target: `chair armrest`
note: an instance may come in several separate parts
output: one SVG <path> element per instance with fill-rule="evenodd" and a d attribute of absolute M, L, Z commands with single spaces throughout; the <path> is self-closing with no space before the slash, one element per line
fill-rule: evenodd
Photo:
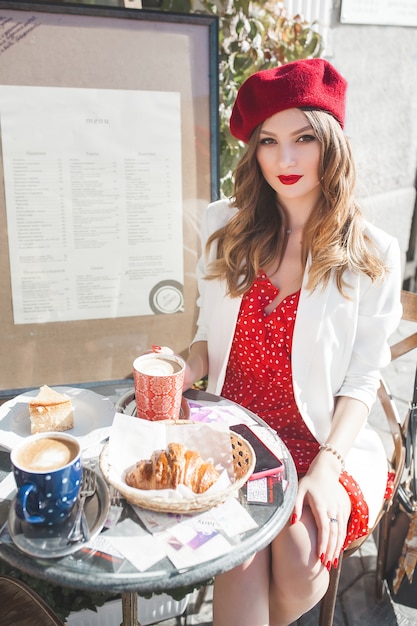
<path fill-rule="evenodd" d="M 409 352 L 417 347 L 417 332 L 397 342 L 391 346 L 391 353 L 392 361 L 403 355 Z"/>
<path fill-rule="evenodd" d="M 378 392 L 378 397 L 380 401 L 386 417 L 392 438 L 394 448 L 390 462 L 392 470 L 395 472 L 393 495 L 395 494 L 400 482 L 405 462 L 405 444 L 401 421 L 399 414 L 391 393 L 385 381 L 382 378 Z M 388 508 L 391 503 L 387 503 Z"/>

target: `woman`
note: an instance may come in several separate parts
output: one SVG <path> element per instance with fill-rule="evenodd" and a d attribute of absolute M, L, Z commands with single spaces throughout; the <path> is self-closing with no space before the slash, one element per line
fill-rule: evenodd
<path fill-rule="evenodd" d="M 401 258 L 397 241 L 365 220 L 353 197 L 355 172 L 348 141 L 343 133 L 346 81 L 327 60 L 311 58 L 253 74 L 240 88 L 231 117 L 231 134 L 249 145 L 236 170 L 233 201 L 218 201 L 209 206 L 201 228 L 204 250 L 198 269 L 200 295 L 198 328 L 187 363 L 186 386 L 208 373 L 208 390 L 224 396 L 254 411 L 275 429 L 291 450 L 300 479 L 294 512 L 286 528 L 267 547 L 241 566 L 216 578 L 213 607 L 215 626 L 280 626 L 290 624 L 314 606 L 327 590 L 331 566 L 337 567 L 339 555 L 351 541 L 367 533 L 381 507 L 387 479 L 386 457 L 380 439 L 366 423 L 379 383 L 379 369 L 390 361 L 387 339 L 400 321 Z"/>

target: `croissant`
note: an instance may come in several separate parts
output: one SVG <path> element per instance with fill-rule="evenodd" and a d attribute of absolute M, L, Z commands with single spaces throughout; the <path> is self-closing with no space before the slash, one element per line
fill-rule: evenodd
<path fill-rule="evenodd" d="M 127 484 L 135 488 L 147 490 L 154 489 L 175 489 L 179 484 L 183 484 L 197 494 L 204 493 L 219 477 L 219 473 L 215 468 L 212 463 L 203 461 L 200 455 L 195 451 L 187 449 L 181 443 L 170 443 L 166 450 L 158 450 L 153 453 L 151 459 L 138 461 L 133 469 L 127 473 L 125 479 Z"/>

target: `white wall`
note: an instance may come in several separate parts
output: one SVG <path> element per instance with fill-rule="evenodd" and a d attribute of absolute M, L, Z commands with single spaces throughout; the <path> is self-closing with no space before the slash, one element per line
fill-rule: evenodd
<path fill-rule="evenodd" d="M 346 132 L 352 144 L 358 171 L 358 194 L 368 215 L 373 221 L 399 238 L 403 251 L 407 250 L 412 215 L 414 207 L 417 160 L 417 28 L 363 25 L 342 25 L 335 19 L 330 32 L 330 60 L 348 80 Z"/>

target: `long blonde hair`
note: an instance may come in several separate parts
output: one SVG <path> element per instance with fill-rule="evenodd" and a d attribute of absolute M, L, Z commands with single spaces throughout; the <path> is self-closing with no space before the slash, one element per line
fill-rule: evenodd
<path fill-rule="evenodd" d="M 333 273 L 339 291 L 347 297 L 347 284 L 343 277 L 345 270 L 366 274 L 374 281 L 383 276 L 386 269 L 370 239 L 364 232 L 364 215 L 354 199 L 354 190 L 356 175 L 349 143 L 337 121 L 331 115 L 319 110 L 303 110 L 310 123 L 321 146 L 319 173 L 321 184 L 321 198 L 313 210 L 304 228 L 302 251 L 302 260 L 305 266 L 309 253 L 311 257 L 307 288 L 313 290 L 320 285 L 325 287 Z M 217 242 L 217 258 L 209 266 L 207 279 L 226 279 L 229 294 L 234 297 L 242 294 L 248 290 L 260 269 L 283 257 L 287 243 L 287 216 L 274 191 L 265 180 L 258 164 L 256 156 L 261 125 L 251 135 L 247 149 L 240 161 L 235 172 L 234 195 L 230 205 L 238 209 L 226 225 L 212 234 L 207 243 L 207 254 L 213 242 Z"/>

